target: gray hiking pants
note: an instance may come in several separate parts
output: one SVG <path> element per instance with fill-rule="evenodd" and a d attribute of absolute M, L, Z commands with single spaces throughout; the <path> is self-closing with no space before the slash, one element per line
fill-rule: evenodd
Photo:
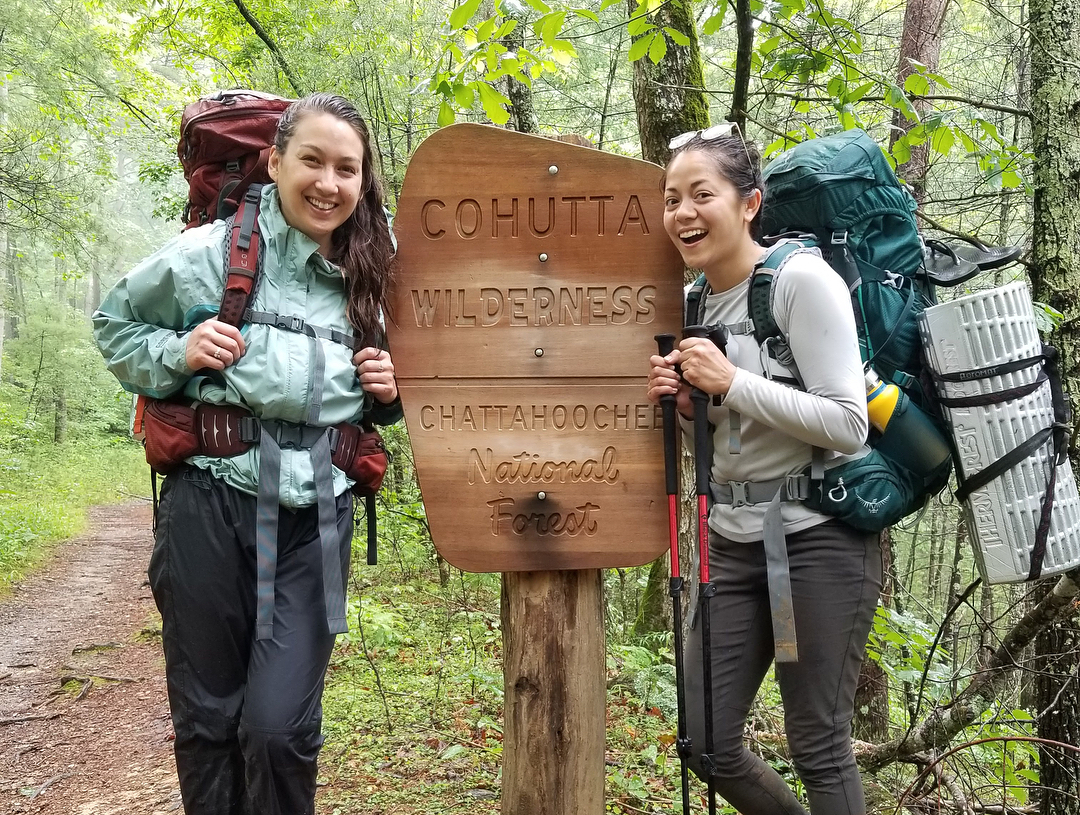
<path fill-rule="evenodd" d="M 149 569 L 150 584 L 162 618 L 168 692 L 175 735 L 175 756 L 186 815 L 312 815 L 314 808 L 318 754 L 322 745 L 321 727 L 323 680 L 335 639 L 328 630 L 322 585 L 322 564 L 317 507 L 280 511 L 272 639 L 256 640 L 256 499 L 229 486 L 207 472 L 186 465 L 166 478 L 162 489 L 155 546 Z M 342 575 L 347 575 L 352 529 L 352 498 L 347 492 L 336 499 L 337 527 L 341 539 Z"/>
<path fill-rule="evenodd" d="M 786 536 L 800 661 L 776 664 L 776 674 L 784 705 L 786 734 L 793 763 L 805 787 L 812 815 L 866 815 L 863 789 L 851 747 L 851 722 L 857 681 L 882 582 L 882 565 L 878 536 L 857 531 L 837 520 Z M 716 786 L 718 793 L 744 815 L 806 815 L 806 811 L 778 774 L 744 746 L 744 726 L 757 691 L 774 657 L 764 544 L 731 542 L 713 532 L 710 536 L 710 578 L 718 589 L 710 604 Z M 700 757 L 705 741 L 700 618 L 687 641 L 685 666 L 688 734 L 692 741 L 691 769 L 701 777 Z"/>

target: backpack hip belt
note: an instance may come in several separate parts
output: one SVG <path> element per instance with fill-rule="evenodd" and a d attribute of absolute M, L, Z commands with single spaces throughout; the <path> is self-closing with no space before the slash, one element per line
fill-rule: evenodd
<path fill-rule="evenodd" d="M 368 563 L 374 565 L 377 558 L 373 500 L 388 465 L 388 457 L 378 432 L 347 423 L 324 427 L 273 420 L 260 420 L 247 410 L 236 406 L 199 403 L 192 405 L 153 401 L 147 409 L 147 420 L 154 421 L 154 413 L 165 407 L 172 422 L 167 429 L 174 439 L 181 433 L 176 427 L 178 416 L 188 428 L 189 456 L 231 457 L 245 453 L 257 444 L 261 449 L 256 517 L 257 569 L 256 639 L 271 638 L 274 603 L 274 580 L 276 573 L 281 449 L 309 450 L 311 456 L 317 502 L 319 535 L 322 554 L 324 597 L 329 630 L 331 634 L 346 633 L 344 586 L 341 569 L 341 548 L 352 545 L 350 540 L 334 545 L 337 532 L 332 466 L 343 471 L 365 498 L 368 517 Z M 159 438 L 157 432 L 147 434 L 149 451 L 151 439 Z"/>

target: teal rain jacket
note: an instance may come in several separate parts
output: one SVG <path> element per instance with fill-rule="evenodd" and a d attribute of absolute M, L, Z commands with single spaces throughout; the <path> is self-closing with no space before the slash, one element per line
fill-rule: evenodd
<path fill-rule="evenodd" d="M 351 360 L 353 352 L 344 345 L 261 324 L 244 324 L 241 329 L 247 347 L 243 356 L 222 372 L 196 375 L 185 365 L 186 334 L 201 322 L 217 314 L 224 284 L 224 257 L 228 239 L 225 220 L 183 232 L 137 266 L 113 287 L 93 317 L 94 336 L 109 368 L 127 391 L 159 399 L 182 392 L 185 396 L 208 403 L 240 405 L 262 419 L 305 423 L 312 391 L 313 343 L 322 342 L 325 360 L 322 406 L 318 424 L 327 426 L 366 418 L 383 425 L 401 419 L 400 402 L 381 406 L 362 390 Z M 263 264 L 252 309 L 302 319 L 311 324 L 352 334 L 346 314 L 346 295 L 341 270 L 319 254 L 316 242 L 285 223 L 275 185 L 263 189 L 259 220 L 263 243 Z M 316 493 L 309 451 L 282 449 L 279 503 L 292 509 L 316 504 Z M 212 473 L 247 494 L 258 495 L 259 451 L 257 445 L 244 454 L 229 458 L 192 457 L 189 462 Z M 353 483 L 334 467 L 334 493 L 339 496 Z"/>

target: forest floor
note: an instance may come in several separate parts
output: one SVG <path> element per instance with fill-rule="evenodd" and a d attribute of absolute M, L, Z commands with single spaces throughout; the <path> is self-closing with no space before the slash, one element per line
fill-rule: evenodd
<path fill-rule="evenodd" d="M 91 509 L 87 533 L 57 546 L 48 565 L 17 585 L 0 602 L 0 813 L 41 813 L 51 815 L 151 815 L 182 811 L 175 773 L 161 649 L 160 625 L 146 579 L 146 566 L 152 546 L 150 505 L 140 502 Z"/>

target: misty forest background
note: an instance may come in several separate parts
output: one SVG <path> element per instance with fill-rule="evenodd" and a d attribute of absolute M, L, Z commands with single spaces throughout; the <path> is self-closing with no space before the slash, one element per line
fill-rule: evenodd
<path fill-rule="evenodd" d="M 971 280 L 965 291 L 1022 278 L 1030 282 L 1047 335 L 1062 349 L 1067 384 L 1080 395 L 1080 0 L 578 0 L 467 0 L 455 6 L 445 0 L 6 0 L 0 10 L 0 585 L 10 585 L 46 559 L 52 544 L 80 530 L 88 504 L 148 497 L 148 472 L 127 432 L 130 401 L 105 371 L 90 338 L 89 316 L 114 280 L 177 231 L 186 190 L 174 152 L 183 105 L 214 89 L 246 86 L 293 97 L 319 88 L 354 98 L 371 125 L 392 207 L 411 154 L 428 133 L 453 121 L 489 122 L 527 132 L 583 134 L 601 149 L 663 163 L 671 135 L 731 118 L 770 155 L 800 140 L 854 126 L 871 132 L 917 195 L 928 236 L 970 235 L 1025 247 L 1019 264 Z M 888 576 L 861 685 L 854 732 L 874 812 L 1080 814 L 1080 693 L 1076 579 L 967 589 L 976 576 L 963 518 L 947 494 L 887 534 Z M 380 498 L 383 564 L 353 571 L 350 616 L 362 622 L 339 641 L 327 684 L 322 808 L 342 812 L 498 811 L 502 705 L 500 577 L 462 573 L 440 561 L 429 539 L 403 425 L 387 433 L 396 459 Z M 678 797 L 673 672 L 666 562 L 605 574 L 608 665 L 607 807 L 613 813 L 671 813 Z M 768 681 L 748 724 L 752 747 L 798 786 L 786 754 L 778 693 Z"/>

